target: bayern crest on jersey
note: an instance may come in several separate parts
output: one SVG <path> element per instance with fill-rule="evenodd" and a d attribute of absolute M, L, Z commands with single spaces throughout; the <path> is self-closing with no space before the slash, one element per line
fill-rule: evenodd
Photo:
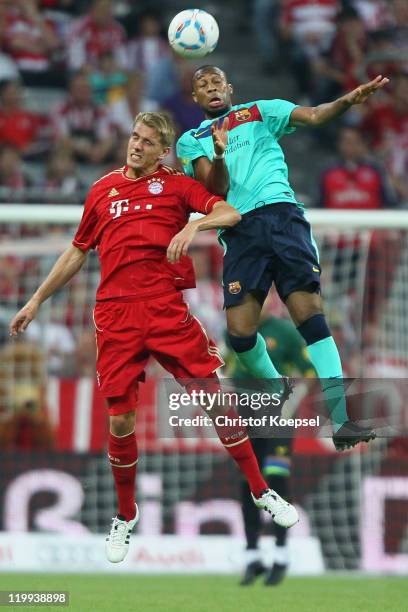
<path fill-rule="evenodd" d="M 152 194 L 156 195 L 161 193 L 163 191 L 164 187 L 164 180 L 163 180 L 159 178 L 155 179 L 149 179 L 148 182 L 148 191 Z"/>

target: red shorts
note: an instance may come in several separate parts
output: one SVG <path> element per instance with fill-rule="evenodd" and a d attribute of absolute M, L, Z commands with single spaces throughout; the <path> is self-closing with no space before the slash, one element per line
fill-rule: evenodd
<path fill-rule="evenodd" d="M 124 395 L 131 385 L 144 378 L 144 369 L 151 354 L 168 372 L 178 379 L 205 378 L 224 363 L 214 342 L 210 340 L 198 320 L 190 314 L 189 309 L 180 292 L 175 292 L 152 300 L 133 302 L 106 301 L 97 303 L 94 310 L 97 344 L 97 380 L 102 393 L 105 397 L 115 397 Z"/>

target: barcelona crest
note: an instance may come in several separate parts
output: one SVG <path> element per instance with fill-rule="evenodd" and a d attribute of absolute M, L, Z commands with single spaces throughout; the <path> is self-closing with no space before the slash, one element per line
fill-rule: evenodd
<path fill-rule="evenodd" d="M 231 294 L 237 294 L 241 291 L 242 287 L 241 286 L 240 281 L 235 281 L 230 283 L 229 282 L 228 289 Z"/>
<path fill-rule="evenodd" d="M 244 109 L 240 109 L 234 113 L 235 115 L 236 120 L 242 122 L 249 120 L 251 117 L 251 112 L 246 108 L 242 108 Z"/>

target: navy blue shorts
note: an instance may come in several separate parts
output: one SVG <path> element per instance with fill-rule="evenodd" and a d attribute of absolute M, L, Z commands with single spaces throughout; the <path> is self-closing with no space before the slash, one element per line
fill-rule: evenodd
<path fill-rule="evenodd" d="M 274 282 L 280 298 L 284 301 L 292 292 L 309 287 L 317 293 L 320 289 L 320 268 L 317 248 L 312 237 L 310 225 L 305 218 L 302 210 L 294 204 L 286 203 L 278 203 L 259 208 L 243 215 L 241 222 L 221 233 L 220 240 L 225 248 L 223 278 L 225 308 L 239 304 L 248 292 L 255 291 L 260 293 L 261 299 L 265 299 L 269 290 Z"/>

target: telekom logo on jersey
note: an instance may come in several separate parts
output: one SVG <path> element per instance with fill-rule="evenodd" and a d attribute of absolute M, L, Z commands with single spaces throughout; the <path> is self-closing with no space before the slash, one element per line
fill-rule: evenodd
<path fill-rule="evenodd" d="M 110 203 L 110 207 L 109 211 L 111 215 L 115 215 L 111 219 L 118 219 L 121 215 L 129 210 L 129 199 L 124 199 L 122 200 L 113 201 Z M 133 210 L 151 210 L 153 207 L 153 205 L 149 203 L 145 204 L 138 204 L 134 206 Z"/>

